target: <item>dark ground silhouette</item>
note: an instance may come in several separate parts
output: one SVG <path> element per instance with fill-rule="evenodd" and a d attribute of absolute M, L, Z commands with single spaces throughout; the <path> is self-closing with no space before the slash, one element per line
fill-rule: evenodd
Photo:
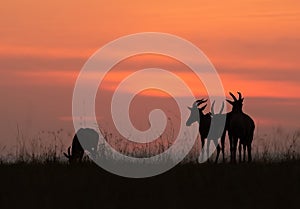
<path fill-rule="evenodd" d="M 0 208 L 28 208 L 32 209 L 85 208 L 91 209 L 96 208 L 120 208 L 124 209 L 143 208 L 170 208 L 174 209 L 179 208 L 187 209 L 192 208 L 247 208 L 251 209 L 258 208 L 299 208 L 300 178 L 300 161 L 290 161 L 278 163 L 250 163 L 233 165 L 229 164 L 182 164 L 161 175 L 145 179 L 132 179 L 116 176 L 105 171 L 91 163 L 76 164 L 70 165 L 63 163 L 34 164 L 36 163 L 2 164 L 0 167 L 1 185 L 0 194 Z"/>

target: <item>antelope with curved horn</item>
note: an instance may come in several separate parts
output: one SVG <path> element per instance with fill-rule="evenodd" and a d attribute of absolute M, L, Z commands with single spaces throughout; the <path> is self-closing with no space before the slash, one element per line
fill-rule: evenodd
<path fill-rule="evenodd" d="M 200 99 L 202 100 L 198 100 L 193 103 L 192 107 L 188 107 L 188 108 L 191 112 L 189 117 L 187 121 L 186 122 L 186 126 L 189 126 L 195 122 L 198 122 L 199 124 L 199 130 L 201 141 L 201 145 L 202 149 L 203 149 L 205 141 L 208 135 L 210 127 L 211 119 L 210 113 L 204 114 L 203 111 L 206 108 L 207 104 L 201 107 L 197 107 L 201 104 L 206 102 L 208 100 Z"/>
<path fill-rule="evenodd" d="M 224 151 L 225 137 L 223 138 L 224 133 L 225 129 L 224 127 L 226 122 L 226 114 L 222 114 L 224 109 L 224 102 L 223 102 L 220 110 L 219 113 L 215 114 L 214 110 L 215 102 L 216 101 L 214 101 L 211 106 L 211 127 L 212 129 L 209 136 L 208 137 L 207 151 L 208 153 L 210 142 L 211 141 L 213 141 L 217 150 L 217 154 L 215 162 L 217 163 L 219 157 L 220 151 L 220 146 L 218 142 L 218 139 L 221 138 L 221 143 L 223 159 L 223 163 L 225 160 Z"/>
<path fill-rule="evenodd" d="M 236 151 L 238 140 L 240 140 L 239 147 L 239 160 L 241 163 L 241 146 L 243 146 L 243 161 L 245 161 L 245 157 L 246 149 L 247 147 L 248 158 L 248 162 L 252 162 L 251 148 L 251 144 L 252 144 L 255 126 L 255 124 L 252 118 L 248 115 L 243 112 L 243 104 L 244 98 L 242 98 L 241 92 L 237 92 L 239 96 L 238 100 L 230 91 L 230 94 L 233 99 L 233 101 L 229 100 L 225 100 L 232 105 L 232 109 L 230 117 L 228 121 L 228 131 L 230 142 L 231 162 L 236 162 Z"/>
<path fill-rule="evenodd" d="M 198 100 L 193 103 L 192 107 L 188 107 L 191 112 L 191 113 L 186 123 L 187 126 L 190 126 L 192 123 L 197 122 L 199 123 L 199 130 L 201 141 L 201 146 L 203 151 L 205 140 L 206 138 L 207 140 L 207 157 L 209 157 L 209 151 L 210 141 L 213 140 L 217 149 L 217 155 L 215 161 L 216 163 L 218 160 L 220 151 L 220 147 L 217 140 L 222 135 L 223 131 L 223 129 L 220 131 L 216 129 L 215 128 L 219 121 L 221 116 L 221 114 L 224 108 L 224 103 L 219 114 L 212 114 L 214 115 L 212 118 L 211 113 L 204 114 L 203 111 L 206 107 L 208 105 L 204 105 L 203 107 L 198 108 L 199 105 L 206 102 L 208 100 L 200 99 L 202 100 Z M 212 135 L 208 136 L 212 122 L 214 129 L 211 133 L 215 133 Z M 218 137 L 216 133 L 220 133 Z M 213 105 L 214 107 L 214 102 Z"/>

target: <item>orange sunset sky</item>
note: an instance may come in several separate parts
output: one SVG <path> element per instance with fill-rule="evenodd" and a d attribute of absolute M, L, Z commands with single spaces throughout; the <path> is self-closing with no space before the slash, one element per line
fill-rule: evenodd
<path fill-rule="evenodd" d="M 1 119 L 0 124 L 1 132 L 0 147 L 9 144 L 14 144 L 17 134 L 17 123 L 25 137 L 33 136 L 42 130 L 56 130 L 60 128 L 73 132 L 73 126 L 71 119 L 73 89 L 78 73 L 86 61 L 95 51 L 108 42 L 125 35 L 141 32 L 161 32 L 174 34 L 190 41 L 202 50 L 208 57 L 214 65 L 222 80 L 227 96 L 229 91 L 241 91 L 245 97 L 245 111 L 254 117 L 259 127 L 270 126 L 268 127 L 281 126 L 287 129 L 299 127 L 300 117 L 299 109 L 300 101 L 299 91 L 300 63 L 300 1 L 296 0 L 252 0 L 206 1 L 202 0 L 188 1 L 145 1 L 141 0 L 123 1 L 83 1 L 59 0 L 46 1 L 30 0 L 24 1 L 16 0 L 2 2 L 0 9 L 0 71 Z M 182 71 L 182 75 L 188 80 L 190 76 Z M 192 88 L 197 89 L 191 80 Z"/>

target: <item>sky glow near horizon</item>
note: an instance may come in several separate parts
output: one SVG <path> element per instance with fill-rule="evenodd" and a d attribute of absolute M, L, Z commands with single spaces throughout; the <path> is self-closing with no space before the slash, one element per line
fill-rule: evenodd
<path fill-rule="evenodd" d="M 227 96 L 229 91 L 241 91 L 245 98 L 245 112 L 249 113 L 261 127 L 270 127 L 281 126 L 286 130 L 299 128 L 300 116 L 300 88 L 299 84 L 300 72 L 300 2 L 295 0 L 282 1 L 278 0 L 244 1 L 231 0 L 225 2 L 215 1 L 169 1 L 159 2 L 134 0 L 129 3 L 125 1 L 87 1 L 83 3 L 76 3 L 70 0 L 45 2 L 30 0 L 25 2 L 16 0 L 3 2 L 0 11 L 0 73 L 1 116 L 0 127 L 4 137 L 0 141 L 0 145 L 15 144 L 17 123 L 27 137 L 31 137 L 41 130 L 55 130 L 61 128 L 72 132 L 71 109 L 73 87 L 80 70 L 89 57 L 104 44 L 122 36 L 140 32 L 162 32 L 177 35 L 193 43 L 205 53 L 214 65 L 220 76 Z M 119 63 L 107 77 L 101 89 L 108 92 L 113 90 L 123 77 L 132 71 L 144 67 L 164 67 L 178 73 L 189 85 L 198 98 L 206 95 L 205 89 L 183 64 L 166 57 L 150 56 L 136 56 Z M 155 96 L 164 97 L 163 93 L 150 91 L 141 96 Z M 155 66 L 151 66 L 155 58 Z M 65 139 L 67 144 L 71 139 Z"/>

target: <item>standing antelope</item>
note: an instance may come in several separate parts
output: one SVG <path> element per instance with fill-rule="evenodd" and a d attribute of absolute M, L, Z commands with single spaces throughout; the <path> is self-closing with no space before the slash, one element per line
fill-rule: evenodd
<path fill-rule="evenodd" d="M 204 107 L 199 108 L 197 107 L 201 104 L 206 102 L 208 100 L 200 99 L 202 100 L 198 100 L 193 103 L 192 107 L 188 107 L 191 112 L 191 113 L 186 123 L 187 126 L 190 126 L 192 123 L 197 122 L 199 123 L 199 130 L 201 141 L 201 143 L 202 151 L 204 146 L 205 140 L 206 139 L 208 140 L 207 147 L 207 156 L 209 156 L 209 150 L 210 140 L 214 139 L 216 137 L 211 135 L 208 139 L 208 136 L 211 125 L 212 120 L 211 113 L 204 114 L 203 111 L 206 107 L 207 105 L 202 106 Z M 219 155 L 220 151 L 220 147 L 216 140 L 214 140 L 217 150 L 217 156 L 215 162 L 219 161 L 218 160 Z M 216 116 L 214 120 L 214 123 L 216 123 L 217 119 L 220 116 Z M 222 109 L 220 112 L 222 112 L 224 107 L 224 105 Z M 223 130 L 222 128 L 221 132 L 221 134 Z"/>
<path fill-rule="evenodd" d="M 84 144 L 84 148 L 88 151 L 93 155 L 94 155 L 97 149 L 97 148 L 99 137 L 98 133 L 94 130 L 89 128 L 83 129 L 85 128 L 80 128 L 74 136 L 73 138 L 72 145 L 72 150 L 71 147 L 68 147 L 68 153 L 69 154 L 65 153 L 64 154 L 68 159 L 70 163 L 79 162 L 81 162 L 84 154 L 84 150 L 80 143 L 80 141 Z"/>
<path fill-rule="evenodd" d="M 200 99 L 202 100 L 198 100 L 193 103 L 192 107 L 188 107 L 188 108 L 191 112 L 189 117 L 187 121 L 186 122 L 186 126 L 189 126 L 195 122 L 198 122 L 199 124 L 199 131 L 201 139 L 201 147 L 203 148 L 206 137 L 207 138 L 210 126 L 211 120 L 211 118 L 210 113 L 204 114 L 203 111 L 206 108 L 207 104 L 200 108 L 198 108 L 199 105 L 206 102 L 208 100 Z"/>
<path fill-rule="evenodd" d="M 220 110 L 219 113 L 215 114 L 214 110 L 215 100 L 212 104 L 211 109 L 211 126 L 210 128 L 212 129 L 209 134 L 208 136 L 207 153 L 210 143 L 210 141 L 213 141 L 217 150 L 217 154 L 215 163 L 217 163 L 219 157 L 220 151 L 220 150 L 222 148 L 223 163 L 224 162 L 225 162 L 224 148 L 225 144 L 225 136 L 223 139 L 224 132 L 226 131 L 225 127 L 226 119 L 226 114 L 222 114 L 222 113 L 224 109 L 224 102 L 223 102 Z M 221 137 L 221 148 L 217 140 Z"/>
<path fill-rule="evenodd" d="M 243 161 L 245 161 L 245 157 L 246 149 L 247 147 L 248 157 L 248 162 L 251 162 L 252 160 L 251 150 L 251 146 L 253 138 L 255 126 L 253 119 L 249 116 L 243 112 L 242 108 L 243 106 L 243 102 L 244 98 L 242 98 L 242 96 L 240 92 L 238 92 L 239 98 L 238 100 L 230 91 L 230 94 L 233 99 L 233 101 L 229 100 L 225 100 L 232 105 L 232 110 L 230 114 L 230 118 L 228 121 L 228 131 L 230 142 L 231 162 L 236 162 L 236 151 L 238 140 L 240 140 L 239 147 L 239 160 L 241 163 L 241 144 L 243 147 Z"/>

